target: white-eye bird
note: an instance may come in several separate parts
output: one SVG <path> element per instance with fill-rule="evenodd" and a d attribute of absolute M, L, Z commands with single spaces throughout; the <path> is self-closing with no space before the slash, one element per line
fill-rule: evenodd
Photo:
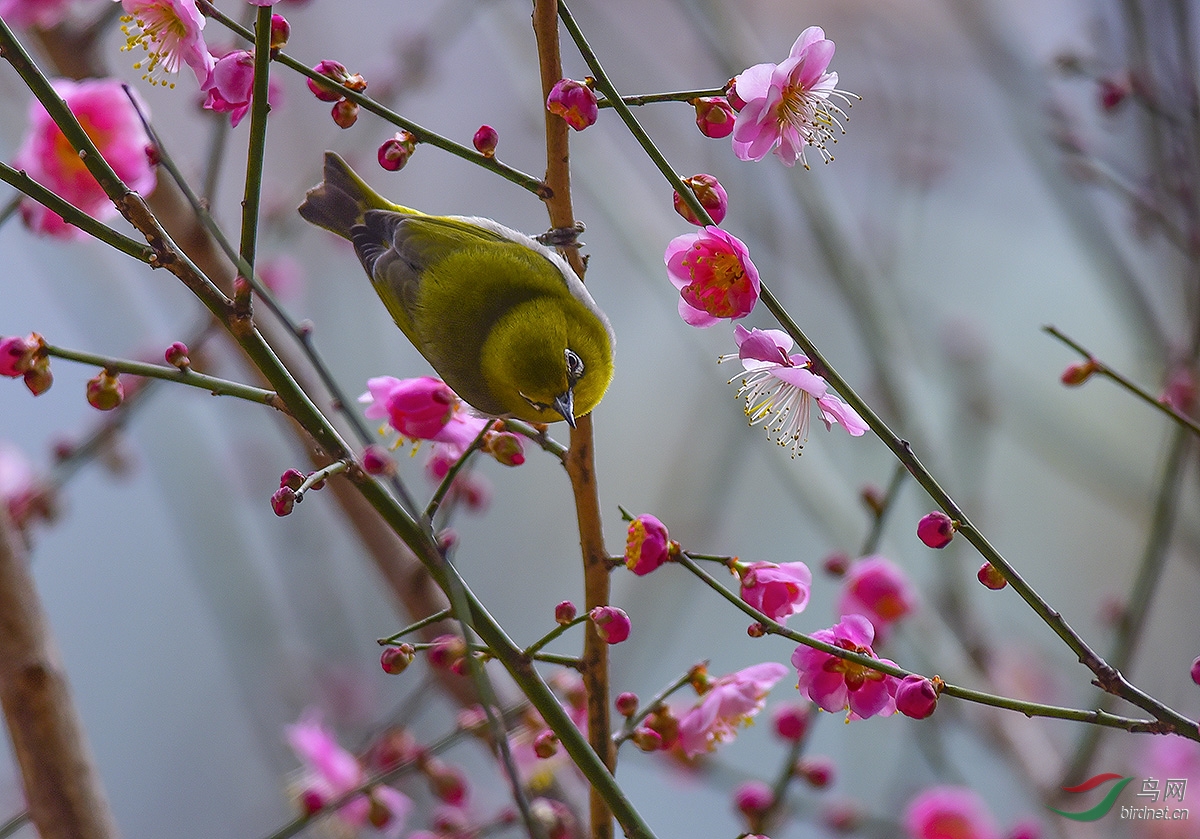
<path fill-rule="evenodd" d="M 576 418 L 592 411 L 603 397 L 613 374 L 614 336 L 609 322 L 563 256 L 530 237 L 487 218 L 430 215 L 389 202 L 364 183 L 337 153 L 325 152 L 323 182 L 309 191 L 298 212 L 308 221 L 350 240 L 378 295 L 403 332 L 457 395 L 482 413 L 544 423 L 565 420 L 574 427 Z"/>

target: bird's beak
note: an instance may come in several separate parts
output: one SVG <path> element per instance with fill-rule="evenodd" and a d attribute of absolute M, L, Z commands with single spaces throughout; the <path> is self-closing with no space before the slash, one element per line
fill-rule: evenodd
<path fill-rule="evenodd" d="M 573 412 L 573 392 L 571 388 L 567 388 L 569 389 L 555 398 L 552 406 L 572 428 L 576 427 L 575 418 Z"/>

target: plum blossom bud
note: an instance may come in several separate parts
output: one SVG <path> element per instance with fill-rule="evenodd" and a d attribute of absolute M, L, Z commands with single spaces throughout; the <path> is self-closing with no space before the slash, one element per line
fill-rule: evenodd
<path fill-rule="evenodd" d="M 553 86 L 547 100 L 547 108 L 550 112 L 562 117 L 576 131 L 582 130 L 595 123 L 598 117 L 598 107 L 596 94 L 587 83 L 569 79 L 562 79 Z"/>
<path fill-rule="evenodd" d="M 666 526 L 654 516 L 649 514 L 641 514 L 629 524 L 624 559 L 626 567 L 635 574 L 641 576 L 651 572 L 670 560 L 680 552 L 678 543 L 671 541 Z"/>
<path fill-rule="evenodd" d="M 409 644 L 402 644 L 395 647 L 388 647 L 381 653 L 381 665 L 384 672 L 393 675 L 397 675 L 403 672 L 414 659 L 414 648 Z"/>
<path fill-rule="evenodd" d="M 683 183 L 691 189 L 711 218 L 713 224 L 720 224 L 727 214 L 728 198 L 726 191 L 714 176 L 702 173 L 684 179 Z M 697 225 L 706 224 L 693 211 L 676 191 L 673 195 L 673 206 L 677 213 L 692 224 Z"/>
<path fill-rule="evenodd" d="M 661 734 L 653 729 L 646 727 L 639 727 L 633 733 L 630 738 L 636 747 L 643 752 L 653 752 L 664 748 L 664 740 Z"/>
<path fill-rule="evenodd" d="M 577 617 L 577 610 L 574 604 L 568 600 L 564 600 L 555 607 L 555 622 L 561 625 L 569 625 Z"/>
<path fill-rule="evenodd" d="M 311 69 L 327 77 L 341 85 L 357 92 L 365 91 L 368 82 L 360 75 L 350 73 L 345 66 L 339 62 L 331 60 L 323 60 Z M 307 79 L 307 84 L 309 88 L 318 99 L 329 102 L 335 102 L 342 99 L 342 93 L 334 88 L 324 85 L 312 79 Z"/>
<path fill-rule="evenodd" d="M 287 487 L 293 490 L 299 490 L 305 479 L 305 475 L 301 472 L 293 468 L 289 468 L 280 476 L 280 487 Z"/>
<path fill-rule="evenodd" d="M 857 805 L 849 801 L 835 801 L 827 805 L 822 815 L 822 819 L 825 825 L 832 831 L 839 834 L 849 834 L 858 830 L 862 822 L 862 815 Z"/>
<path fill-rule="evenodd" d="M 371 444 L 364 449 L 361 461 L 363 469 L 370 475 L 390 477 L 396 473 L 396 466 L 394 461 L 382 446 Z"/>
<path fill-rule="evenodd" d="M 852 562 L 852 558 L 845 552 L 840 551 L 829 554 L 822 562 L 822 566 L 826 573 L 834 577 L 839 577 L 843 576 L 847 573 Z"/>
<path fill-rule="evenodd" d="M 550 730 L 546 730 L 541 732 L 534 738 L 533 749 L 536 756 L 541 759 L 547 759 L 555 755 L 558 751 L 559 742 L 556 734 Z"/>
<path fill-rule="evenodd" d="M 526 461 L 522 439 L 511 431 L 490 432 L 486 438 L 483 447 L 484 451 L 492 456 L 499 463 L 506 466 L 520 466 Z"/>
<path fill-rule="evenodd" d="M 930 716 L 936 708 L 939 694 L 938 684 L 917 674 L 910 674 L 901 681 L 897 688 L 895 698 L 897 710 L 904 715 L 916 719 L 924 719 Z"/>
<path fill-rule="evenodd" d="M 34 333 L 26 338 L 15 336 L 0 338 L 0 375 L 12 378 L 22 377 L 31 367 L 41 343 L 40 337 Z"/>
<path fill-rule="evenodd" d="M 639 699 L 636 693 L 630 692 L 623 692 L 617 696 L 614 704 L 618 713 L 627 718 L 633 716 L 637 712 L 639 704 Z"/>
<path fill-rule="evenodd" d="M 282 486 L 271 496 L 271 503 L 272 509 L 277 516 L 281 517 L 289 515 L 293 510 L 297 499 L 295 491 L 288 486 Z"/>
<path fill-rule="evenodd" d="M 317 789 L 307 788 L 299 795 L 299 802 L 303 813 L 307 816 L 313 815 L 323 808 L 325 803 L 325 799 Z"/>
<path fill-rule="evenodd" d="M 461 661 L 467 654 L 466 644 L 460 636 L 452 634 L 446 634 L 437 637 L 433 640 L 427 654 L 430 663 L 433 667 L 441 669 L 449 669 L 457 662 Z"/>
<path fill-rule="evenodd" d="M 984 562 L 977 573 L 977 577 L 981 584 L 992 590 L 998 590 L 1002 589 L 1007 585 L 1007 581 L 1001 573 L 992 564 Z"/>
<path fill-rule="evenodd" d="M 124 397 L 124 389 L 117 374 L 103 370 L 88 382 L 86 388 L 86 396 L 88 403 L 98 410 L 107 411 L 112 410 L 120 405 Z"/>
<path fill-rule="evenodd" d="M 589 614 L 592 624 L 602 639 L 609 644 L 621 643 L 629 637 L 631 625 L 628 615 L 622 610 L 616 607 L 608 606 L 599 606 L 591 610 Z"/>
<path fill-rule="evenodd" d="M 421 767 L 429 782 L 431 790 L 438 799 L 455 807 L 461 806 L 466 800 L 468 793 L 468 786 L 465 776 L 457 769 L 436 758 L 428 758 Z"/>
<path fill-rule="evenodd" d="M 387 171 L 398 171 L 404 167 L 415 150 L 416 136 L 406 130 L 402 130 L 380 145 L 377 154 L 377 159 L 380 166 Z"/>
<path fill-rule="evenodd" d="M 1099 361 L 1089 357 L 1086 361 L 1069 364 L 1060 377 L 1062 384 L 1073 387 L 1081 385 L 1100 369 Z"/>
<path fill-rule="evenodd" d="M 493 158 L 498 144 L 498 133 L 495 128 L 489 125 L 483 125 L 475 133 L 473 139 L 473 145 L 478 152 L 488 158 Z"/>
<path fill-rule="evenodd" d="M 693 101 L 696 112 L 696 124 L 702 134 L 707 137 L 717 139 L 729 136 L 733 132 L 735 116 L 734 108 L 725 97 L 702 97 Z"/>
<path fill-rule="evenodd" d="M 729 79 L 725 86 L 726 98 L 729 104 L 735 112 L 739 112 L 745 107 L 746 103 L 737 93 L 736 87 L 737 77 Z"/>
<path fill-rule="evenodd" d="M 940 550 L 950 543 L 958 524 L 942 511 L 936 509 L 921 518 L 917 527 L 918 538 L 928 547 Z"/>
<path fill-rule="evenodd" d="M 812 756 L 799 760 L 794 768 L 794 774 L 805 781 L 811 786 L 818 789 L 822 789 L 830 785 L 833 781 L 835 772 L 833 763 L 829 758 L 822 756 Z"/>
<path fill-rule="evenodd" d="M 177 341 L 171 344 L 165 351 L 164 356 L 166 363 L 183 370 L 190 368 L 190 360 L 188 356 L 189 351 L 187 346 L 183 342 Z"/>
<path fill-rule="evenodd" d="M 345 99 L 341 99 L 333 104 L 331 111 L 331 116 L 334 122 L 340 127 L 344 129 L 348 129 L 357 121 L 358 115 L 360 109 L 358 104 Z"/>
<path fill-rule="evenodd" d="M 774 801 L 774 794 L 769 785 L 759 780 L 748 780 L 734 789 L 734 803 L 737 810 L 741 812 L 746 819 L 749 827 L 753 830 L 759 828 L 763 817 L 771 807 Z"/>
<path fill-rule="evenodd" d="M 1120 107 L 1132 91 L 1132 86 L 1128 77 L 1106 77 L 1099 80 L 1098 85 L 1099 100 L 1101 108 L 1107 113 L 1111 113 Z"/>
<path fill-rule="evenodd" d="M 39 395 L 49 389 L 53 382 L 53 376 L 50 367 L 50 361 L 49 356 L 43 354 L 35 355 L 28 369 L 23 372 L 23 380 L 28 390 L 35 396 Z"/>
<path fill-rule="evenodd" d="M 287 20 L 281 15 L 277 14 L 273 14 L 271 19 L 270 30 L 270 49 L 274 52 L 284 47 L 290 38 L 291 28 Z"/>
<path fill-rule="evenodd" d="M 773 721 L 775 730 L 778 736 L 784 740 L 791 742 L 800 742 L 805 736 L 809 727 L 810 715 L 807 706 L 795 704 L 779 705 L 774 712 Z"/>
<path fill-rule="evenodd" d="M 1193 661 L 1190 671 L 1190 675 L 1194 683 L 1200 686 L 1200 657 L 1199 657 Z"/>

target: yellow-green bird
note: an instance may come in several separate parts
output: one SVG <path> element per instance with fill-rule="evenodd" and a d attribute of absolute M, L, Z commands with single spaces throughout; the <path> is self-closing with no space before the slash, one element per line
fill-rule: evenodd
<path fill-rule="evenodd" d="M 389 202 L 364 183 L 338 154 L 325 152 L 323 182 L 309 191 L 298 212 L 308 221 L 350 240 L 378 295 L 403 332 L 457 395 L 482 413 L 544 423 L 565 420 L 574 427 L 576 418 L 592 411 L 601 400 L 612 378 L 614 337 L 610 323 L 563 257 L 531 237 L 486 218 L 430 215 Z"/>

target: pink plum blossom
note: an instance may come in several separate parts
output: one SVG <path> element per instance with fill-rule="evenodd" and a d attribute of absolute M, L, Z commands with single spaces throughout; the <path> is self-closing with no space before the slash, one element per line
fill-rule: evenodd
<path fill-rule="evenodd" d="M 823 709 L 831 712 L 849 710 L 848 719 L 890 715 L 896 710 L 894 697 L 899 679 L 862 665 L 807 646 L 799 646 L 790 659 L 799 673 L 798 687 L 800 692 Z M 812 637 L 819 641 L 876 659 L 871 646 L 875 634 L 869 619 L 859 615 L 847 615 L 832 628 L 815 632 Z M 893 664 L 890 660 L 880 659 L 887 664 Z"/>
<path fill-rule="evenodd" d="M 802 562 L 778 564 L 767 562 L 756 562 L 737 568 L 741 581 L 740 598 L 775 621 L 785 621 L 791 615 L 800 613 L 807 605 L 812 579 L 811 570 Z"/>
<path fill-rule="evenodd" d="M 288 743 L 303 765 L 303 773 L 298 785 L 300 799 L 307 811 L 316 810 L 361 785 L 367 777 L 363 767 L 356 757 L 342 748 L 333 736 L 311 713 L 286 729 Z M 382 826 L 387 837 L 398 837 L 403 831 L 404 822 L 413 804 L 403 793 L 388 786 L 378 785 L 365 794 L 354 797 L 335 813 L 349 827 L 364 827 L 371 817 L 372 805 L 386 813 L 387 819 Z"/>
<path fill-rule="evenodd" d="M 231 126 L 236 127 L 249 110 L 251 102 L 254 78 L 254 54 L 246 50 L 235 50 L 216 61 L 201 89 L 207 95 L 202 107 L 210 110 L 230 114 Z"/>
<path fill-rule="evenodd" d="M 550 112 L 562 117 L 573 130 L 580 131 L 595 123 L 598 117 L 598 106 L 596 94 L 586 83 L 564 78 L 558 81 L 553 87 L 547 99 L 546 107 Z"/>
<path fill-rule="evenodd" d="M 853 409 L 828 390 L 826 381 L 811 370 L 811 361 L 803 354 L 789 354 L 793 344 L 791 337 L 779 330 L 747 330 L 739 324 L 735 329 L 735 340 L 739 350 L 737 355 L 722 356 L 721 361 L 739 357 L 746 373 L 737 393 L 746 400 L 746 413 L 751 425 L 762 423 L 769 436 L 774 435 L 781 446 L 791 446 L 794 456 L 803 447 L 808 435 L 811 403 L 815 401 L 827 430 L 838 423 L 852 436 L 861 436 L 869 427 Z"/>
<path fill-rule="evenodd" d="M 909 839 L 1000 839 L 1000 833 L 987 806 L 975 792 L 967 788 L 951 786 L 937 786 L 925 790 L 912 799 L 905 810 L 903 821 Z"/>
<path fill-rule="evenodd" d="M 150 141 L 135 109 L 118 79 L 92 79 L 77 82 L 63 79 L 52 82 L 55 92 L 64 100 L 100 153 L 129 188 L 144 195 L 151 193 L 156 185 L 156 173 L 147 153 Z M 116 217 L 119 213 L 43 106 L 35 99 L 29 109 L 29 128 L 13 161 L 14 168 L 22 169 L 33 179 L 88 214 L 102 221 Z M 65 238 L 85 238 L 86 234 L 64 221 L 61 217 L 29 199 L 21 203 L 22 218 L 31 230 Z M 149 110 L 135 92 L 130 92 L 144 114 Z"/>
<path fill-rule="evenodd" d="M 441 444 L 438 451 L 453 460 L 461 456 L 478 435 L 492 421 L 470 414 L 453 391 L 441 380 L 428 376 L 402 380 L 387 376 L 368 379 L 368 392 L 359 397 L 359 401 L 367 405 L 363 415 L 370 419 L 387 419 L 390 426 L 405 437 L 415 440 L 428 440 Z"/>
<path fill-rule="evenodd" d="M 737 726 L 746 724 L 763 708 L 768 691 L 787 673 L 786 667 L 776 662 L 766 662 L 721 677 L 709 683 L 707 691 L 696 705 L 679 719 L 679 746 L 689 758 L 713 750 L 717 744 L 735 738 Z"/>
<path fill-rule="evenodd" d="M 123 51 L 143 50 L 147 55 L 133 66 L 143 71 L 143 78 L 155 85 L 164 84 L 173 88 L 174 81 L 168 82 L 159 77 L 159 73 L 175 75 L 184 63 L 193 70 L 199 83 L 204 84 L 215 61 L 208 49 L 202 34 L 206 21 L 193 0 L 120 0 L 126 13 L 122 18 L 122 30 L 128 38 Z"/>
<path fill-rule="evenodd" d="M 826 146 L 836 142 L 835 131 L 845 133 L 839 120 L 846 117 L 843 109 L 829 99 L 834 96 L 849 104 L 851 96 L 837 89 L 838 75 L 826 70 L 834 53 L 834 43 L 826 38 L 821 27 L 810 27 L 803 31 L 792 47 L 789 57 L 779 64 L 764 63 L 748 68 L 734 79 L 732 93 L 745 103 L 737 115 L 732 136 L 733 149 L 738 159 L 759 161 L 773 150 L 785 165 L 792 166 L 798 161 L 807 169 L 805 146 L 814 147 L 826 162 L 833 159 Z"/>
<path fill-rule="evenodd" d="M 1179 798 L 1172 798 L 1169 802 L 1154 804 L 1147 799 L 1143 802 L 1153 807 L 1167 807 L 1174 809 L 1188 806 L 1177 802 L 1183 801 L 1187 790 L 1193 790 L 1200 786 L 1200 744 L 1180 737 L 1154 737 L 1139 750 L 1135 771 L 1137 776 L 1143 779 L 1160 779 L 1159 787 L 1164 793 L 1167 779 L 1177 781 L 1174 786 Z M 1184 820 L 1150 821 L 1139 823 L 1141 830 L 1135 834 L 1139 839 L 1194 839 L 1199 835 L 1195 823 Z"/>
<path fill-rule="evenodd" d="M 760 290 L 760 277 L 746 246 L 737 238 L 715 226 L 709 225 L 697 232 L 676 237 L 668 245 L 664 257 L 670 281 L 680 291 L 679 314 L 691 326 L 708 327 L 723 319 L 738 319 L 749 314 L 757 302 Z"/>
<path fill-rule="evenodd" d="M 11 26 L 19 28 L 36 27 L 47 29 L 60 23 L 66 18 L 73 0 L 0 0 L 0 16 Z"/>
<path fill-rule="evenodd" d="M 874 626 L 876 642 L 882 642 L 891 626 L 897 621 L 909 614 L 916 606 L 916 591 L 904 573 L 895 563 L 880 555 L 872 555 L 861 559 L 852 565 L 843 579 L 842 590 L 837 604 L 840 614 L 858 614 L 868 618 Z"/>

